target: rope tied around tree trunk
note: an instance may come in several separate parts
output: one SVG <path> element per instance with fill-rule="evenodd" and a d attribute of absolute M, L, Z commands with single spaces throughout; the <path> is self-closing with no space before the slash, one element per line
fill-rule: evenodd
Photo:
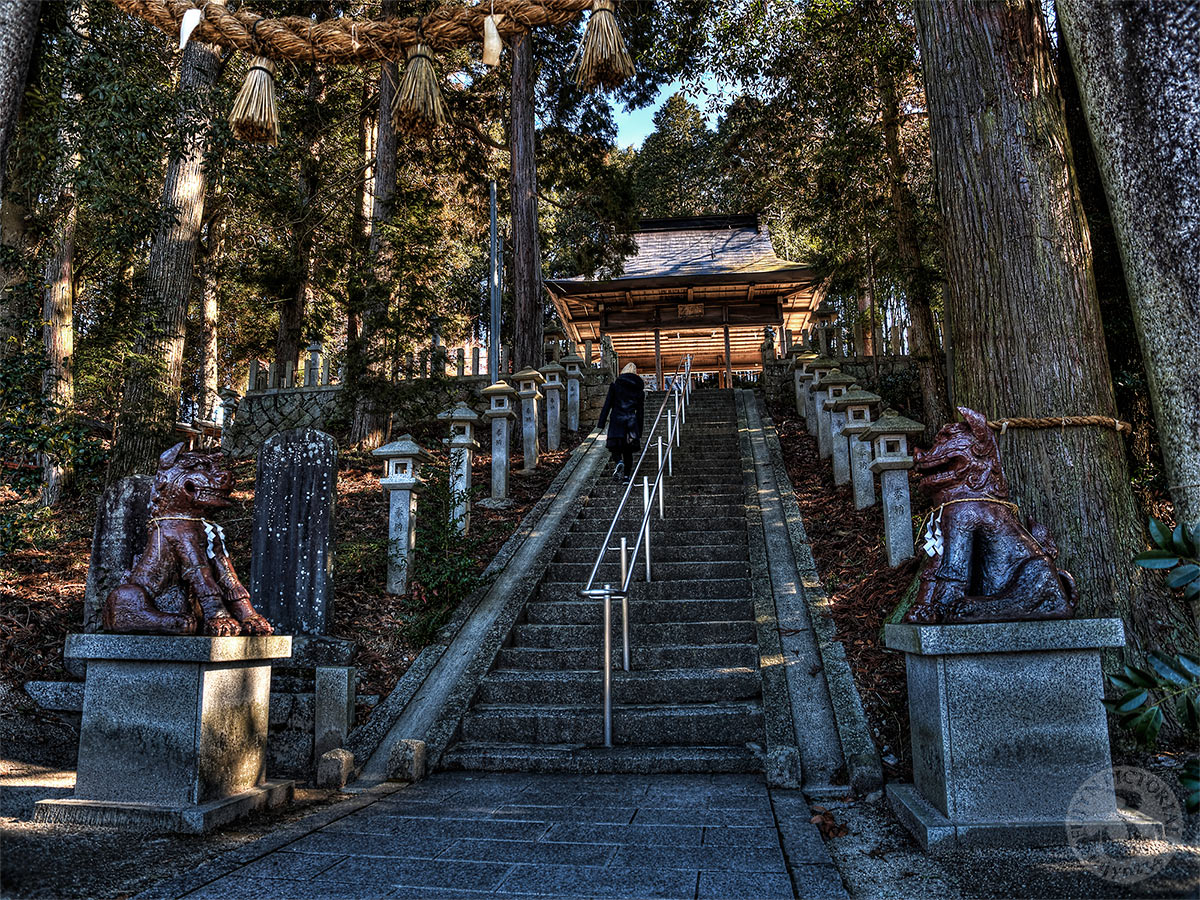
<path fill-rule="evenodd" d="M 268 18 L 244 7 L 232 11 L 222 4 L 193 0 L 112 0 L 120 8 L 143 19 L 172 36 L 178 35 L 185 12 L 199 10 L 202 17 L 191 38 L 273 59 L 344 64 L 404 58 L 406 49 L 420 42 L 438 50 L 449 50 L 483 40 L 485 19 L 492 15 L 502 38 L 511 39 L 537 27 L 566 25 L 591 9 L 593 0 L 502 0 L 466 7 L 454 2 L 444 3 L 425 16 L 388 19 L 333 18 L 318 22 L 299 16 Z"/>
<path fill-rule="evenodd" d="M 1011 417 L 987 422 L 988 426 L 1002 435 L 1010 428 L 1059 428 L 1088 426 L 1112 428 L 1119 433 L 1132 434 L 1133 426 L 1129 423 L 1109 416 L 1089 415 L 1087 416 L 1069 416 L 1033 418 L 1027 417 Z"/>

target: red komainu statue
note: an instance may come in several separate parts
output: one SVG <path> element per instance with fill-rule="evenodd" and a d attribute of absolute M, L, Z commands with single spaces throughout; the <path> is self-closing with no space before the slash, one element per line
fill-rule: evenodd
<path fill-rule="evenodd" d="M 227 507 L 234 479 L 222 468 L 220 453 L 184 452 L 182 442 L 161 455 L 152 489 L 147 544 L 120 585 L 110 593 L 104 605 L 103 624 L 111 632 L 186 635 L 201 633 L 218 636 L 272 634 L 272 625 L 251 607 L 248 592 L 239 580 L 227 552 L 222 528 L 204 517 L 209 511 Z"/>
<path fill-rule="evenodd" d="M 930 450 L 915 452 L 915 469 L 921 487 L 931 495 L 935 505 L 924 536 L 928 560 L 921 571 L 919 593 L 904 621 L 919 624 L 952 624 L 1072 618 L 1079 598 L 1073 577 L 1056 566 L 1057 549 L 1046 528 L 1030 519 L 1027 529 L 1020 521 L 1001 467 L 997 441 L 984 416 L 966 407 L 958 408 L 965 421 L 944 425 Z"/>

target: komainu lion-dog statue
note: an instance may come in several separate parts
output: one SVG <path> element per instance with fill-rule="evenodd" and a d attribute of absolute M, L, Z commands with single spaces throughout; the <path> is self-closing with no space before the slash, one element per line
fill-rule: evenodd
<path fill-rule="evenodd" d="M 228 554 L 222 529 L 204 516 L 229 505 L 234 478 L 221 466 L 221 454 L 185 451 L 180 443 L 161 455 L 151 493 L 147 545 L 103 605 L 103 625 L 109 632 L 181 635 L 203 634 L 220 636 L 272 634 L 273 626 L 251 606 L 248 590 L 240 583 Z"/>
<path fill-rule="evenodd" d="M 1079 597 L 1073 577 L 1056 566 L 1057 548 L 1046 528 L 1030 519 L 1026 528 L 1019 519 L 1001 466 L 997 440 L 982 414 L 962 406 L 958 409 L 965 421 L 943 426 L 930 449 L 915 453 L 915 471 L 921 486 L 935 503 L 923 538 L 928 559 L 921 570 L 918 594 L 904 621 L 917 624 L 954 624 L 1073 618 Z"/>

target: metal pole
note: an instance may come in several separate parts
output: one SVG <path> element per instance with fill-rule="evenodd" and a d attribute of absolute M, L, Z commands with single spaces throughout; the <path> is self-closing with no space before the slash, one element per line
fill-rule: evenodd
<path fill-rule="evenodd" d="M 606 747 L 612 747 L 612 718 L 611 685 L 611 605 L 612 595 L 611 584 L 604 584 L 604 601 L 603 675 L 602 680 L 604 727 L 604 743 Z"/>
<path fill-rule="evenodd" d="M 658 449 L 659 465 L 657 471 L 656 481 L 658 496 L 658 501 L 659 515 L 660 519 L 664 519 L 664 508 L 665 484 L 662 480 L 662 436 L 658 437 Z"/>
<path fill-rule="evenodd" d="M 668 410 L 667 415 L 668 422 L 667 429 L 667 470 L 668 476 L 673 477 L 673 457 L 672 448 L 674 445 L 672 438 L 673 433 L 672 429 L 673 425 L 672 411 Z"/>
<path fill-rule="evenodd" d="M 628 600 L 628 551 L 627 538 L 623 536 L 620 540 L 620 562 L 622 597 L 623 637 L 623 666 L 625 671 L 630 671 L 629 611 Z"/>
<path fill-rule="evenodd" d="M 628 589 L 628 551 L 627 538 L 623 536 L 620 540 L 620 560 L 621 582 L 622 592 Z"/>
<path fill-rule="evenodd" d="M 489 382 L 495 384 L 499 377 L 499 355 L 501 320 L 501 304 L 499 250 L 497 220 L 497 184 L 494 179 L 490 184 L 490 267 L 489 278 L 490 300 L 490 315 L 488 361 Z"/>
<path fill-rule="evenodd" d="M 650 519 L 649 515 L 650 507 L 650 498 L 649 481 L 648 476 L 643 476 L 643 483 L 644 512 L 645 532 L 644 537 L 646 582 L 650 584 L 651 578 L 651 559 L 650 536 Z"/>

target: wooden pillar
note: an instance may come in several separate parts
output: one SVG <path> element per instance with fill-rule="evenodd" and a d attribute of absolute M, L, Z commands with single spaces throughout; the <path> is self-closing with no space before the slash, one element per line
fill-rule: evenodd
<path fill-rule="evenodd" d="M 656 328 L 654 331 L 655 356 L 656 383 L 658 391 L 663 389 L 663 370 L 661 354 L 661 339 L 660 330 Z"/>
<path fill-rule="evenodd" d="M 731 359 L 731 346 L 729 325 L 727 323 L 723 325 L 724 337 L 725 359 L 725 376 L 727 388 L 732 388 L 733 384 L 732 378 Z"/>

